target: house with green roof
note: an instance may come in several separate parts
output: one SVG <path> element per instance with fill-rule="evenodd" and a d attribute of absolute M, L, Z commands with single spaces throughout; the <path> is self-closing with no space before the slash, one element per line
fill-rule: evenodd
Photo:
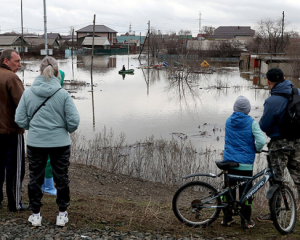
<path fill-rule="evenodd" d="M 128 42 L 129 41 L 130 43 L 130 40 L 136 40 L 140 42 L 140 44 L 144 44 L 144 43 L 146 36 L 126 36 L 122 35 L 124 36 L 117 36 L 117 42 L 120 43 Z"/>

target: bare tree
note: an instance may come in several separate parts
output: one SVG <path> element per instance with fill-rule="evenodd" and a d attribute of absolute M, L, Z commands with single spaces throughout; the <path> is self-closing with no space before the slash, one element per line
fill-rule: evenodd
<path fill-rule="evenodd" d="M 178 38 L 178 34 L 177 36 L 175 32 L 170 32 L 172 33 L 169 33 L 168 37 L 165 38 L 165 45 L 167 49 L 167 53 L 170 54 L 178 54 L 179 45 Z"/>
<path fill-rule="evenodd" d="M 284 26 L 283 28 L 281 19 L 276 21 L 271 19 L 263 19 L 265 20 L 260 20 L 259 23 L 258 30 L 256 30 L 256 39 L 262 40 L 258 43 L 263 45 L 262 46 L 266 52 L 275 54 L 278 53 L 283 53 L 285 49 L 289 42 L 290 34 L 290 32 L 286 32 Z"/>
<path fill-rule="evenodd" d="M 157 31 L 154 29 L 152 29 L 150 39 L 149 45 L 150 51 L 152 55 L 152 57 L 155 57 L 156 55 L 161 49 L 163 45 L 163 40 L 161 32 L 159 30 Z"/>
<path fill-rule="evenodd" d="M 69 29 L 69 33 L 68 31 L 69 35 L 72 35 L 74 30 L 74 26 L 70 26 Z"/>
<path fill-rule="evenodd" d="M 204 33 L 205 34 L 201 34 L 206 38 L 209 38 L 210 35 L 213 35 L 215 28 L 211 26 L 204 26 L 203 25 L 202 30 Z"/>
<path fill-rule="evenodd" d="M 299 77 L 300 75 L 300 41 L 299 34 L 295 32 L 294 31 L 291 35 L 291 36 L 288 47 L 287 46 L 286 52 L 287 56 L 293 61 L 291 61 L 291 65 L 294 75 L 294 77 Z"/>
<path fill-rule="evenodd" d="M 7 35 L 14 36 L 18 36 L 21 34 L 14 31 L 10 31 L 12 32 L 7 32 L 3 34 L 0 35 Z"/>
<path fill-rule="evenodd" d="M 241 51 L 240 48 L 241 44 L 237 41 L 227 40 L 222 40 L 218 41 L 212 41 L 209 48 L 210 48 L 210 53 L 212 56 L 223 57 L 234 57 L 239 56 Z"/>

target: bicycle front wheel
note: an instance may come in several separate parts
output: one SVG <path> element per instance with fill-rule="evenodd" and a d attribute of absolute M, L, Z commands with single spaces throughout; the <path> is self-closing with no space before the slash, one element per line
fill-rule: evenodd
<path fill-rule="evenodd" d="M 296 221 L 296 215 L 297 213 L 296 208 L 296 204 L 294 195 L 292 191 L 288 186 L 284 186 L 283 188 L 278 188 L 274 194 L 270 201 L 270 205 L 271 215 L 274 224 L 276 228 L 280 233 L 285 235 L 286 234 L 290 233 L 294 229 Z"/>
<path fill-rule="evenodd" d="M 173 211 L 178 220 L 184 223 L 189 226 L 197 227 L 201 226 L 206 226 L 210 224 L 216 220 L 220 213 L 220 208 L 217 207 L 221 202 L 220 198 L 210 199 L 217 195 L 217 190 L 212 186 L 204 182 L 197 181 L 193 182 L 189 182 L 178 189 L 173 198 L 172 207 L 173 205 Z"/>

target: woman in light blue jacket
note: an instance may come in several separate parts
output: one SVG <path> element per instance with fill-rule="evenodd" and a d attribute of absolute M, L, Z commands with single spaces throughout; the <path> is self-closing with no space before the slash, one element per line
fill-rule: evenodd
<path fill-rule="evenodd" d="M 27 149 L 27 156 L 29 161 L 30 181 L 28 185 L 28 190 L 30 205 L 33 213 L 28 220 L 34 226 L 41 226 L 42 218 L 40 212 L 40 207 L 42 206 L 41 199 L 43 195 L 41 187 L 44 181 L 45 169 L 47 162 L 48 154 L 50 157 L 54 180 L 57 191 L 57 198 L 56 202 L 59 207 L 59 213 L 56 219 L 56 225 L 63 226 L 68 222 L 68 215 L 66 210 L 70 203 L 70 197 L 68 171 L 70 154 L 70 139 L 69 134 L 75 131 L 78 127 L 80 119 L 77 109 L 72 99 L 66 90 L 62 89 L 58 77 L 58 68 L 57 61 L 51 57 L 47 57 L 42 60 L 40 67 L 41 75 L 36 78 L 31 86 L 24 91 L 16 111 L 15 122 L 22 128 L 28 130 L 27 141 L 26 139 Z"/>

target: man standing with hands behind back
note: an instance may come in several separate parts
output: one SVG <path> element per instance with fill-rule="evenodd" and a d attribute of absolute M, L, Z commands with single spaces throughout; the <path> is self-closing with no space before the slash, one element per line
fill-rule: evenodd
<path fill-rule="evenodd" d="M 21 66 L 21 58 L 17 51 L 13 49 L 6 49 L 2 51 L 0 58 L 0 135 L 0 206 L 3 206 L 3 186 L 6 174 L 6 190 L 8 202 L 8 210 L 11 212 L 26 210 L 27 206 L 21 203 L 21 187 L 25 172 L 25 161 L 23 129 L 19 128 L 17 124 L 14 121 L 15 111 L 24 90 L 23 84 L 17 75 L 15 74 Z"/>

